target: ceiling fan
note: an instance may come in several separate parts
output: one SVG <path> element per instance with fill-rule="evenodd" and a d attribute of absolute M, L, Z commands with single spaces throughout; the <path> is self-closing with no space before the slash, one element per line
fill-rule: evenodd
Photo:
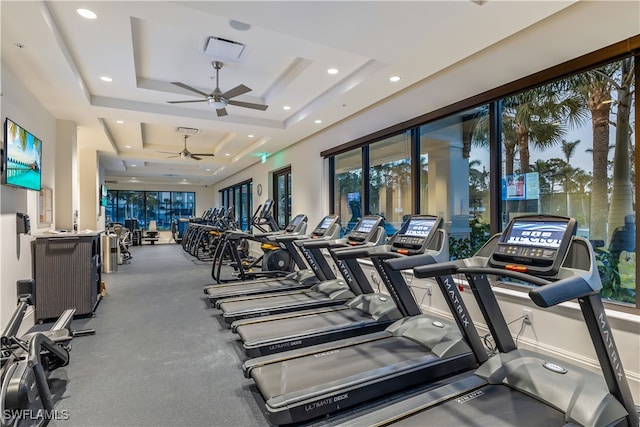
<path fill-rule="evenodd" d="M 244 102 L 230 99 L 253 90 L 242 84 L 237 86 L 230 90 L 223 93 L 219 87 L 219 71 L 222 67 L 223 63 L 216 60 L 211 63 L 216 71 L 216 87 L 210 95 L 197 89 L 180 82 L 170 82 L 173 84 L 184 89 L 194 92 L 205 97 L 204 99 L 184 101 L 168 101 L 168 103 L 176 104 L 181 103 L 206 102 L 211 106 L 216 109 L 217 115 L 219 117 L 227 115 L 226 106 L 230 105 L 265 111 L 268 107 L 267 105 Z"/>
<path fill-rule="evenodd" d="M 190 158 L 196 160 L 202 160 L 202 157 L 213 157 L 215 154 L 207 153 L 192 153 L 188 150 L 187 145 L 187 140 L 190 135 L 183 135 L 184 141 L 184 149 L 179 152 L 173 152 L 159 151 L 159 153 L 174 154 L 174 155 L 167 158 L 172 158 L 179 157 L 183 159 L 187 159 Z"/>

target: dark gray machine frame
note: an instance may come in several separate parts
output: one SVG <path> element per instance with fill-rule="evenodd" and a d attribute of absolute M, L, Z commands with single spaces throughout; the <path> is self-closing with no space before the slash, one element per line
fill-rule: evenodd
<path fill-rule="evenodd" d="M 266 238 L 284 246 L 291 255 L 299 270 L 278 278 L 269 278 L 210 285 L 203 289 L 210 303 L 214 303 L 220 299 L 234 297 L 253 295 L 274 292 L 308 288 L 315 284 L 326 280 L 335 279 L 334 275 L 327 277 L 325 269 L 320 269 L 316 260 L 312 258 L 312 254 L 302 245 L 295 245 L 293 242 L 319 239 L 328 240 L 335 240 L 340 234 L 339 216 L 335 215 L 327 215 L 310 234 L 277 234 Z M 304 258 L 300 257 L 300 252 Z M 309 269 L 304 261 L 309 265 Z"/>
<path fill-rule="evenodd" d="M 334 250 L 337 259 L 370 259 L 387 289 L 388 295 L 376 292 L 359 295 L 341 305 L 236 321 L 232 325 L 232 331 L 240 335 L 247 356 L 256 357 L 384 330 L 391 323 L 401 318 L 420 314 L 419 308 L 405 283 L 402 287 L 395 284 L 405 281 L 400 270 L 390 268 L 382 261 L 389 259 L 412 257 L 414 262 L 404 262 L 401 269 L 406 269 L 429 262 L 443 262 L 449 259 L 447 234 L 442 228 L 442 219 L 436 216 L 424 215 L 413 215 L 408 219 L 386 245 L 361 248 L 357 247 Z M 420 257 L 426 250 L 428 257 Z M 416 232 L 420 226 L 423 230 Z M 429 224 L 428 228 L 423 224 Z"/>
<path fill-rule="evenodd" d="M 243 366 L 244 376 L 253 378 L 266 403 L 266 409 L 269 420 L 277 425 L 301 422 L 429 381 L 441 380 L 472 369 L 487 360 L 487 354 L 467 311 L 453 278 L 449 276 L 442 276 L 436 280 L 454 317 L 455 322 L 423 314 L 418 314 L 398 320 L 382 331 L 256 358 L 246 361 Z M 398 276 L 417 259 L 421 258 L 427 263 L 436 261 L 428 254 L 412 257 L 396 258 L 383 261 Z M 406 282 L 391 280 L 403 295 L 411 295 Z"/>
<path fill-rule="evenodd" d="M 269 244 L 268 237 L 285 233 L 302 235 L 306 234 L 307 219 L 306 215 L 300 214 L 293 218 L 284 231 L 278 228 L 270 212 L 264 215 L 265 207 L 273 205 L 266 202 L 258 219 L 264 219 L 272 230 L 264 229 L 262 223 L 252 221 L 254 227 L 264 232 L 252 234 L 241 230 L 233 230 L 225 231 L 214 252 L 214 261 L 212 265 L 212 276 L 218 285 L 231 282 L 254 280 L 260 278 L 273 278 L 285 276 L 292 271 L 286 270 L 267 270 L 265 266 L 267 262 L 267 254 L 263 255 L 251 263 L 247 268 L 237 248 L 242 240 L 246 239 Z M 222 271 L 225 254 L 229 254 L 237 272 L 237 276 L 222 278 Z M 291 269 L 298 260 L 294 258 Z M 261 266 L 258 260 L 262 260 Z"/>
<path fill-rule="evenodd" d="M 441 425 L 445 426 L 474 425 L 572 425 L 595 426 L 623 425 L 637 427 L 639 419 L 600 296 L 601 282 L 596 268 L 593 248 L 587 240 L 574 236 L 561 243 L 552 263 L 541 263 L 545 248 L 531 256 L 531 246 L 510 243 L 508 237 L 514 221 L 558 221 L 560 217 L 544 216 L 529 216 L 514 219 L 503 235 L 496 235 L 484 246 L 494 248 L 490 257 L 475 257 L 466 260 L 415 269 L 416 276 L 431 277 L 442 274 L 463 273 L 467 279 L 499 351 L 476 370 L 473 375 L 346 422 L 342 426 L 383 425 Z M 545 309 L 567 301 L 577 299 L 602 370 L 602 376 L 565 362 L 531 351 L 516 348 L 488 279 L 488 275 L 512 278 L 534 285 L 528 295 L 536 305 Z M 569 237 L 575 229 L 575 222 L 566 218 Z"/>
<path fill-rule="evenodd" d="M 362 218 L 354 228 L 345 238 L 334 240 L 321 240 L 305 241 L 300 244 L 313 249 L 327 248 L 345 280 L 338 279 L 321 282 L 308 289 L 295 290 L 286 292 L 265 293 L 253 296 L 226 298 L 217 301 L 216 306 L 223 312 L 222 316 L 226 323 L 230 324 L 237 320 L 291 312 L 300 310 L 338 305 L 362 293 L 372 293 L 373 290 L 357 260 L 353 259 L 342 260 L 337 258 L 332 249 L 356 246 L 370 245 L 375 246 L 383 244 L 387 238 L 382 226 L 384 219 L 376 215 L 369 215 Z"/>

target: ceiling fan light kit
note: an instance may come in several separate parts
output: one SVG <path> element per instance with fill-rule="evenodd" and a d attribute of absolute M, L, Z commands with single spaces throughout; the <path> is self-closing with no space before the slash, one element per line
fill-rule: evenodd
<path fill-rule="evenodd" d="M 174 154 L 168 158 L 180 157 L 182 159 L 187 159 L 202 160 L 202 157 L 214 157 L 215 155 L 211 153 L 193 153 L 188 150 L 187 145 L 187 140 L 189 136 L 188 134 L 183 135 L 184 141 L 184 147 L 182 151 L 178 152 L 173 152 L 159 151 L 159 153 L 170 154 Z"/>
<path fill-rule="evenodd" d="M 216 72 L 216 88 L 209 94 L 180 82 L 172 82 L 172 84 L 204 97 L 205 99 L 181 101 L 168 101 L 168 103 L 174 104 L 200 102 L 206 102 L 215 109 L 218 117 L 227 116 L 226 106 L 231 105 L 246 108 L 264 111 L 269 107 L 263 104 L 258 104 L 233 100 L 232 98 L 240 96 L 253 90 L 242 84 L 235 87 L 223 93 L 219 87 L 219 72 L 223 65 L 221 61 L 213 61 L 212 64 Z"/>

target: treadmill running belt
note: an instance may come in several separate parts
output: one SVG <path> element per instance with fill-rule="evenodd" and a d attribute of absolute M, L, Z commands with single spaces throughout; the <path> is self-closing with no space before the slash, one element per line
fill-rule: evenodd
<path fill-rule="evenodd" d="M 326 294 L 314 291 L 307 291 L 303 292 L 269 297 L 235 301 L 225 301 L 220 304 L 220 308 L 225 313 L 233 313 L 245 311 L 265 309 L 276 308 L 287 305 L 293 305 L 309 303 L 309 302 L 329 298 Z"/>
<path fill-rule="evenodd" d="M 298 285 L 298 282 L 292 279 L 286 278 L 273 280 L 250 282 L 241 282 L 235 285 L 216 285 L 207 289 L 207 295 L 215 297 L 219 295 L 231 294 L 239 295 L 245 293 L 252 293 L 257 291 L 278 290 L 288 286 Z"/>
<path fill-rule="evenodd" d="M 290 359 L 283 362 L 265 365 L 252 369 L 251 374 L 266 400 L 276 396 L 297 392 L 304 389 L 319 386 L 325 389 L 333 382 L 347 383 L 353 381 L 364 381 L 382 375 L 390 375 L 398 369 L 403 369 L 414 365 L 428 363 L 429 359 L 440 360 L 421 345 L 403 337 L 390 336 L 389 338 L 369 342 L 349 347 L 335 349 L 305 357 Z"/>
<path fill-rule="evenodd" d="M 237 332 L 244 342 L 248 342 L 257 340 L 274 339 L 282 337 L 296 336 L 302 333 L 307 334 L 347 327 L 366 322 L 374 322 L 368 314 L 356 309 L 347 308 L 338 310 L 304 316 L 290 317 L 271 321 L 240 326 L 237 328 Z"/>
<path fill-rule="evenodd" d="M 401 426 L 449 426 L 453 427 L 462 426 L 489 426 L 493 427 L 504 426 L 560 426 L 566 424 L 563 413 L 529 396 L 503 385 L 486 385 L 453 399 L 447 401 L 439 405 L 406 417 L 397 421 L 394 425 Z"/>

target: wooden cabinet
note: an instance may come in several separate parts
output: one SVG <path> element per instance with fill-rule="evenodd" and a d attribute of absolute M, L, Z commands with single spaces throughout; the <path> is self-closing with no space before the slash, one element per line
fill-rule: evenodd
<path fill-rule="evenodd" d="M 38 321 L 58 317 L 66 308 L 76 308 L 76 315 L 91 314 L 97 305 L 101 279 L 101 265 L 100 232 L 94 233 L 70 233 L 36 236 L 33 245 L 34 275 L 36 286 L 36 301 L 35 320 Z"/>

